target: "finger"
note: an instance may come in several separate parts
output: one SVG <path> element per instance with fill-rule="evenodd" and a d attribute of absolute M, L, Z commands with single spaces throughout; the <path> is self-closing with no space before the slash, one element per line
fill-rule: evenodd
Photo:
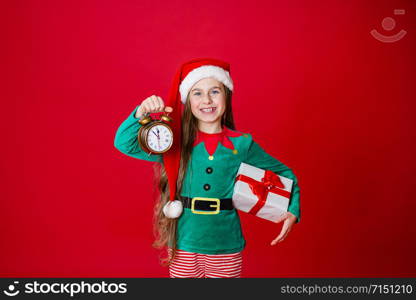
<path fill-rule="evenodd" d="M 277 243 L 281 242 L 286 239 L 287 235 L 288 235 L 288 231 L 286 231 L 284 235 L 277 241 Z"/>
<path fill-rule="evenodd" d="M 151 98 L 152 100 L 152 96 L 148 96 L 150 97 L 146 98 L 144 102 L 147 104 L 152 101 Z"/>
<path fill-rule="evenodd" d="M 142 104 L 143 108 L 142 112 L 145 113 L 149 113 L 151 109 L 149 106 L 148 102 L 145 102 Z"/>
<path fill-rule="evenodd" d="M 151 96 L 149 102 L 148 102 L 150 109 L 151 107 L 151 112 L 155 112 L 156 108 L 154 101 L 154 97 L 156 96 L 152 95 L 154 96 Z"/>
<path fill-rule="evenodd" d="M 157 99 L 158 98 L 153 98 L 152 101 L 154 108 L 154 112 L 156 113 L 160 111 L 160 105 Z"/>
<path fill-rule="evenodd" d="M 162 99 L 160 98 L 162 97 L 157 96 L 156 99 L 157 99 L 158 111 L 160 112 L 164 111 L 164 103 Z"/>
<path fill-rule="evenodd" d="M 169 106 L 166 106 L 165 108 L 165 112 L 168 112 L 169 113 L 173 111 L 173 108 Z"/>
<path fill-rule="evenodd" d="M 271 246 L 273 246 L 280 242 L 281 242 L 286 238 L 287 234 L 288 233 L 286 233 L 282 235 L 277 238 L 271 242 Z"/>
<path fill-rule="evenodd" d="M 290 229 L 288 225 L 288 222 L 285 222 L 282 227 L 282 229 L 278 237 L 274 240 L 271 243 L 272 246 L 281 241 L 285 238 L 288 233 L 289 233 Z"/>
<path fill-rule="evenodd" d="M 272 247 L 273 246 L 275 245 L 283 239 L 285 235 L 285 231 L 283 228 L 282 230 L 278 236 L 271 242 Z"/>

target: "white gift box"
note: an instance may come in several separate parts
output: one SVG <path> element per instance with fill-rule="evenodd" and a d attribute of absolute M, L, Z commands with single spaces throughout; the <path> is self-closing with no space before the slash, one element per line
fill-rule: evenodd
<path fill-rule="evenodd" d="M 242 211 L 253 214 L 261 218 L 269 220 L 273 222 L 279 222 L 287 211 L 290 199 L 293 182 L 293 180 L 267 171 L 269 175 L 275 176 L 275 180 L 280 181 L 277 185 L 272 186 L 267 189 L 267 185 L 262 184 L 262 180 L 266 174 L 265 170 L 255 167 L 245 163 L 241 163 L 237 175 L 244 175 L 252 179 L 246 179 L 252 182 L 252 186 L 256 185 L 258 189 L 262 190 L 262 186 L 264 186 L 263 190 L 267 197 L 264 197 L 266 201 L 260 201 L 258 196 L 254 193 L 249 183 L 243 181 L 243 177 L 236 181 L 232 198 L 234 207 Z"/>

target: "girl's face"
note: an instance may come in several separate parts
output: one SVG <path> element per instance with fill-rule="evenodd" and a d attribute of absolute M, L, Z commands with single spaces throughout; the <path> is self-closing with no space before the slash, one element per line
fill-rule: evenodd
<path fill-rule="evenodd" d="M 200 124 L 203 123 L 212 125 L 212 124 L 217 122 L 221 123 L 221 118 L 225 111 L 226 101 L 226 97 L 224 87 L 220 82 L 213 78 L 204 78 L 199 81 L 191 88 L 189 97 L 191 109 L 193 114 L 198 120 Z"/>

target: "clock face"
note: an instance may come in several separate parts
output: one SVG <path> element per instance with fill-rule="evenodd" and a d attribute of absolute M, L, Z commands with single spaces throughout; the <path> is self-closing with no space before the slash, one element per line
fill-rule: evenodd
<path fill-rule="evenodd" d="M 148 130 L 147 137 L 147 143 L 149 150 L 153 151 L 154 152 L 163 152 L 169 149 L 172 144 L 173 140 L 173 137 L 171 132 L 166 126 L 162 125 L 157 125 L 153 126 Z"/>

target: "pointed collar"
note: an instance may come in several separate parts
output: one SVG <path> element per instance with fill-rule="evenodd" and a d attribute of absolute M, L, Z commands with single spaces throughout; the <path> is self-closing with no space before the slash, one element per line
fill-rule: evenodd
<path fill-rule="evenodd" d="M 214 133 L 212 134 L 203 132 L 199 130 L 197 132 L 196 138 L 194 143 L 194 147 L 200 143 L 203 142 L 208 153 L 212 156 L 215 152 L 219 142 L 225 147 L 234 150 L 234 146 L 229 138 L 230 137 L 238 137 L 242 135 L 242 133 L 236 132 L 230 129 L 223 125 L 222 131 L 219 133 Z"/>

